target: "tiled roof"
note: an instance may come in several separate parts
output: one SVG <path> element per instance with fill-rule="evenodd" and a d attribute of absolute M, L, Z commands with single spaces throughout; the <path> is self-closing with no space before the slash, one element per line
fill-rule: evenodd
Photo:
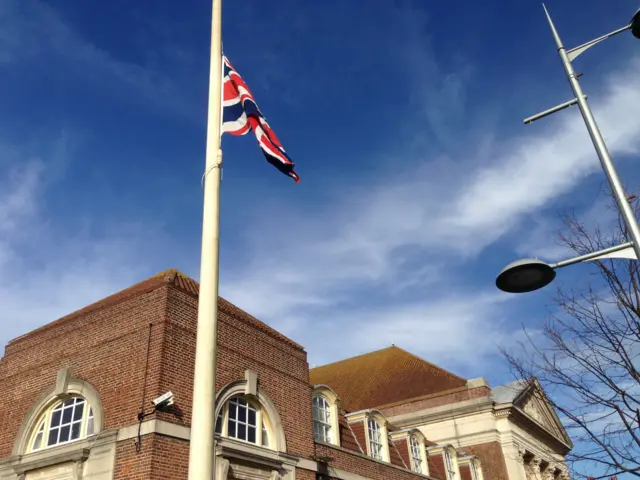
<path fill-rule="evenodd" d="M 13 343 L 35 332 L 46 330 L 71 319 L 121 302 L 130 298 L 150 292 L 163 286 L 170 285 L 197 298 L 199 290 L 199 283 L 177 270 L 172 268 L 159 273 L 83 308 L 11 341 Z M 223 312 L 256 328 L 300 350 L 304 350 L 303 347 L 282 334 L 221 297 L 219 297 L 219 312 Z"/>
<path fill-rule="evenodd" d="M 312 384 L 324 384 L 330 386 L 339 396 L 345 409 L 351 412 L 380 406 L 403 400 L 408 400 L 420 396 L 466 386 L 466 380 L 426 361 L 394 345 L 387 348 L 319 367 L 310 370 L 310 380 Z"/>

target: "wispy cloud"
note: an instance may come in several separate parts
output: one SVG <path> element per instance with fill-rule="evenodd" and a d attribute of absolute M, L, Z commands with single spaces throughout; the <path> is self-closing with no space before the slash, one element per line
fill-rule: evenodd
<path fill-rule="evenodd" d="M 0 345 L 4 345 L 11 339 L 82 307 L 139 280 L 149 273 L 150 265 L 160 264 L 166 258 L 167 240 L 161 225 L 154 222 L 133 220 L 123 215 L 120 222 L 105 225 L 102 220 L 88 219 L 71 229 L 63 216 L 54 216 L 47 208 L 47 201 L 59 178 L 63 177 L 59 169 L 70 160 L 74 152 L 65 148 L 68 136 L 64 135 L 53 141 L 44 143 L 37 148 L 19 146 L 0 140 L 0 304 L 2 308 L 2 326 L 0 330 Z"/>
<path fill-rule="evenodd" d="M 294 334 L 316 328 L 341 317 L 342 340 L 372 347 L 390 343 L 393 331 L 409 343 L 412 331 L 436 336 L 448 349 L 441 349 L 428 342 L 414 342 L 417 350 L 436 362 L 456 354 L 459 362 L 477 362 L 477 352 L 468 350 L 468 337 L 459 333 L 469 328 L 472 311 L 476 329 L 489 336 L 509 337 L 509 333 L 491 322 L 501 295 L 494 295 L 492 282 L 474 290 L 464 290 L 466 279 L 457 269 L 519 225 L 523 217 L 532 214 L 575 187 L 600 168 L 581 120 L 572 112 L 541 126 L 535 125 L 521 135 L 486 145 L 469 144 L 466 162 L 455 162 L 445 157 L 416 159 L 399 171 L 381 171 L 378 183 L 353 190 L 320 209 L 303 213 L 291 212 L 272 229 L 260 224 L 261 242 L 254 244 L 253 261 L 241 270 L 229 273 L 222 292 L 253 313 Z M 608 78 L 594 107 L 613 154 L 637 153 L 640 122 L 630 105 L 640 104 L 640 89 L 633 80 L 640 72 L 640 63 L 635 58 L 627 69 Z M 361 312 L 346 319 L 339 312 L 357 301 Z M 409 279 L 416 280 L 401 294 L 391 288 Z M 281 248 L 282 230 L 297 241 Z M 318 353 L 319 361 L 331 359 Z"/>

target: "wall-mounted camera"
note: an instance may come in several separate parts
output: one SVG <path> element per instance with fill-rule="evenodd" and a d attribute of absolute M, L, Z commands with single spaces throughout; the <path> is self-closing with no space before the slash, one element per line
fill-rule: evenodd
<path fill-rule="evenodd" d="M 174 394 L 170 391 L 153 400 L 153 402 L 155 409 L 161 411 L 166 409 L 174 404 Z"/>

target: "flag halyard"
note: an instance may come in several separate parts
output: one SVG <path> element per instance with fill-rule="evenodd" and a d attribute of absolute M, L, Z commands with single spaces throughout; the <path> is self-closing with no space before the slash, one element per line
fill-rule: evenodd
<path fill-rule="evenodd" d="M 294 169 L 295 165 L 286 153 L 280 142 L 259 109 L 251 92 L 245 82 L 235 70 L 227 58 L 223 55 L 223 90 L 222 95 L 223 99 L 222 124 L 221 134 L 226 133 L 234 135 L 244 135 L 253 130 L 259 145 L 267 161 L 283 173 L 292 178 L 297 183 L 301 180 Z"/>

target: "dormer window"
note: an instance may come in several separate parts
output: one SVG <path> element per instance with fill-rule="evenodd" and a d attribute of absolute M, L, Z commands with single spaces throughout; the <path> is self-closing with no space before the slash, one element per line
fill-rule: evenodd
<path fill-rule="evenodd" d="M 450 449 L 447 447 L 444 451 L 445 468 L 446 470 L 447 480 L 455 480 L 456 476 L 456 472 L 453 458 Z"/>
<path fill-rule="evenodd" d="M 332 442 L 332 435 L 331 410 L 330 405 L 326 398 L 322 396 L 314 396 L 312 401 L 313 405 L 314 433 L 315 440 L 319 442 L 330 443 Z"/>
<path fill-rule="evenodd" d="M 410 435 L 410 443 L 411 465 L 413 471 L 417 473 L 425 473 L 423 462 L 423 453 L 422 451 L 424 447 L 415 435 Z"/>
<path fill-rule="evenodd" d="M 477 463 L 473 460 L 470 464 L 470 468 L 472 477 L 472 480 L 481 480 L 481 479 Z"/>
<path fill-rule="evenodd" d="M 382 430 L 380 426 L 376 420 L 371 417 L 368 421 L 368 430 L 370 450 L 372 457 L 378 460 L 383 460 L 383 449 L 384 445 L 383 441 Z"/>
<path fill-rule="evenodd" d="M 319 385 L 314 387 L 312 402 L 312 407 L 314 430 L 314 438 L 316 442 L 338 445 L 340 444 L 339 433 L 339 413 L 338 398 L 331 388 L 325 385 Z"/>

